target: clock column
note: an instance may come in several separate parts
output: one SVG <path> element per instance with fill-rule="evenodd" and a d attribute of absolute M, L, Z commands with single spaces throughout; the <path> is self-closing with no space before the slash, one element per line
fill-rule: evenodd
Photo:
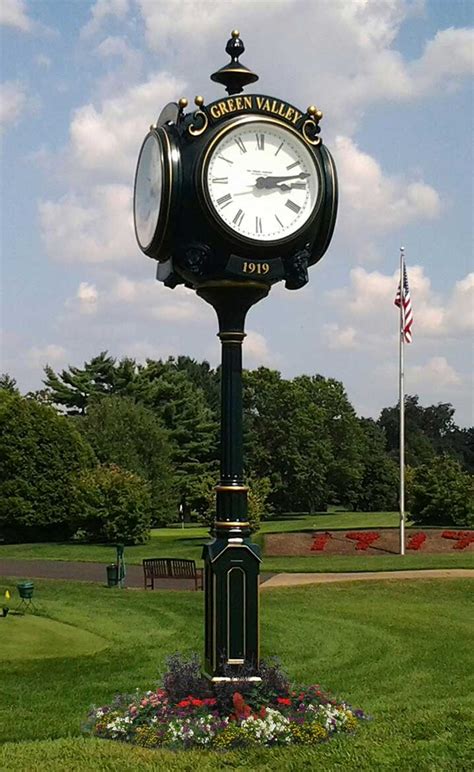
<path fill-rule="evenodd" d="M 205 564 L 205 668 L 208 675 L 215 680 L 230 677 L 244 666 L 250 677 L 256 672 L 259 659 L 259 633 L 258 604 L 260 555 L 258 546 L 251 542 L 247 511 L 247 490 L 243 478 L 242 383 L 242 344 L 245 336 L 244 327 L 246 315 L 250 307 L 268 294 L 269 286 L 255 282 L 216 281 L 197 287 L 197 293 L 215 308 L 219 324 L 219 336 L 222 346 L 221 391 L 221 443 L 220 480 L 216 488 L 216 518 L 213 531 L 213 540 L 204 546 L 203 553 Z"/>

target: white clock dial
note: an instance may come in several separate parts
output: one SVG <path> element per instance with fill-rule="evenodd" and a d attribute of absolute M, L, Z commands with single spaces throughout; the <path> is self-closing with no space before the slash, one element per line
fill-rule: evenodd
<path fill-rule="evenodd" d="M 238 236 L 254 241 L 271 242 L 286 239 L 301 229 L 312 215 L 317 205 L 319 192 L 319 178 L 315 160 L 302 141 L 296 134 L 273 122 L 257 121 L 243 122 L 227 132 L 213 147 L 204 174 L 204 182 L 208 192 L 208 198 L 215 215 Z"/>
<path fill-rule="evenodd" d="M 144 249 L 148 248 L 154 237 L 159 218 L 163 191 L 163 178 L 162 155 L 158 137 L 154 134 L 149 134 L 142 147 L 139 158 L 136 175 L 134 197 L 134 213 L 136 234 L 139 245 Z"/>

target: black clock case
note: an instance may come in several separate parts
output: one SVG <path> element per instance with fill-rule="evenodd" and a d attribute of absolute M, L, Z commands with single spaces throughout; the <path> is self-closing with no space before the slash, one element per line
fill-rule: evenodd
<path fill-rule="evenodd" d="M 292 280 L 291 276 L 302 261 L 306 266 L 315 264 L 321 259 L 329 245 L 335 225 L 338 200 L 337 177 L 334 162 L 330 153 L 323 143 L 313 145 L 306 141 L 298 125 L 294 128 L 273 116 L 264 120 L 296 133 L 314 158 L 319 177 L 320 189 L 318 204 L 313 214 L 300 231 L 280 241 L 262 243 L 241 239 L 225 228 L 213 214 L 213 208 L 207 204 L 206 193 L 203 189 L 203 164 L 208 147 L 218 135 L 250 117 L 248 112 L 244 115 L 234 114 L 227 116 L 214 125 L 209 123 L 198 137 L 188 131 L 196 124 L 196 114 L 188 114 L 176 122 L 167 121 L 159 127 L 167 134 L 173 153 L 169 198 L 170 203 L 169 214 L 165 219 L 166 233 L 157 233 L 147 254 L 164 264 L 158 267 L 158 278 L 171 286 L 181 283 L 194 287 L 200 286 L 205 280 L 236 279 L 235 272 L 228 268 L 236 257 L 246 261 L 265 261 L 272 267 L 266 276 L 259 276 L 259 280 L 270 284 L 285 278 L 290 289 L 301 286 L 308 281 L 301 278 Z M 256 121 L 262 120 L 262 113 L 256 112 L 250 115 Z M 153 249 L 155 242 L 160 247 Z"/>

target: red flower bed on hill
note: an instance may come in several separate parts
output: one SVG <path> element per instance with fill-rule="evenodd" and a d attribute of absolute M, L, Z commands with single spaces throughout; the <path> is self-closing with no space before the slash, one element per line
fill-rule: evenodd
<path fill-rule="evenodd" d="M 324 534 L 320 534 L 314 537 L 313 543 L 311 547 L 311 551 L 323 551 L 329 539 L 331 539 L 331 535 L 328 533 Z"/>
<path fill-rule="evenodd" d="M 408 550 L 419 550 L 422 546 L 426 539 L 426 534 L 421 532 L 411 536 L 408 542 L 407 547 Z"/>

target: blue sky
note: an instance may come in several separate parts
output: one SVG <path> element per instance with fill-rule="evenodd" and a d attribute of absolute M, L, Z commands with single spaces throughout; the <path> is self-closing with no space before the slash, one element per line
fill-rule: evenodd
<path fill-rule="evenodd" d="M 399 245 L 405 246 L 414 311 L 414 342 L 406 348 L 406 391 L 419 394 L 423 404 L 452 401 L 460 425 L 473 424 L 472 384 L 474 309 L 474 271 L 472 245 L 473 3 L 462 0 L 343 0 L 203 1 L 184 0 L 3 0 L 0 6 L 2 74 L 0 118 L 1 122 L 2 370 L 14 375 L 23 390 L 41 387 L 42 367 L 48 362 L 55 369 L 82 362 L 106 348 L 113 356 L 160 357 L 182 353 L 217 364 L 219 353 L 213 310 L 185 289 L 169 290 L 154 282 L 154 265 L 135 245 L 130 211 L 134 169 L 142 139 L 166 102 L 202 94 L 208 103 L 224 92 L 208 75 L 228 60 L 223 50 L 231 29 L 238 27 L 247 48 L 243 61 L 260 75 L 257 91 L 285 99 L 304 109 L 313 103 L 323 110 L 322 136 L 335 157 L 340 179 L 340 213 L 333 242 L 324 259 L 311 270 L 309 287 L 292 294 L 279 285 L 249 314 L 244 356 L 246 367 L 275 366 L 286 376 L 315 372 L 342 380 L 359 415 L 377 416 L 381 408 L 397 401 L 397 314 L 392 302 L 396 292 Z"/>

